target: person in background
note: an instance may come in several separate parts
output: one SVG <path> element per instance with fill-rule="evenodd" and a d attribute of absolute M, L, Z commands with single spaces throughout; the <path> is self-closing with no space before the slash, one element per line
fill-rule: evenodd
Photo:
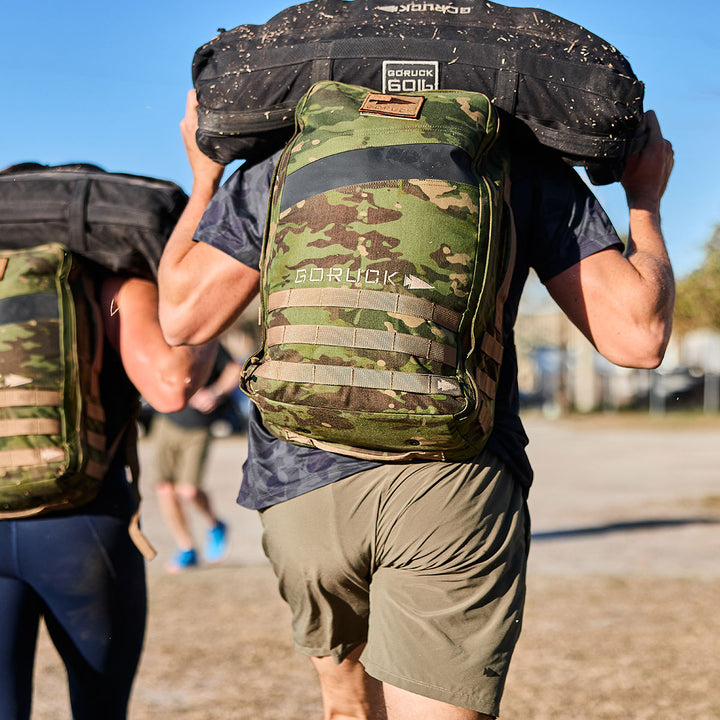
<path fill-rule="evenodd" d="M 40 620 L 44 619 L 51 638 L 66 668 L 73 720 L 125 720 L 130 694 L 143 647 L 147 608 L 145 568 L 143 557 L 127 531 L 138 506 L 125 472 L 129 453 L 135 451 L 121 441 L 96 497 L 86 505 L 45 515 L 12 519 L 0 519 L 0 605 L 3 614 L 0 626 L 0 720 L 30 720 L 35 652 Z M 171 347 L 165 341 L 158 322 L 156 283 L 141 278 L 93 277 L 106 335 L 100 386 L 109 439 L 126 432 L 141 393 L 164 413 L 180 410 L 207 378 L 217 346 L 215 341 L 196 347 Z"/>
<path fill-rule="evenodd" d="M 242 366 L 234 361 L 224 346 L 219 345 L 210 377 L 205 385 L 190 397 L 188 404 L 184 409 L 173 413 L 159 413 L 152 421 L 151 437 L 154 447 L 154 462 L 155 486 L 161 512 L 177 546 L 175 556 L 166 566 L 167 572 L 177 572 L 198 566 L 199 557 L 184 505 L 189 504 L 200 514 L 208 527 L 204 550 L 204 561 L 213 564 L 219 562 L 226 555 L 228 527 L 215 513 L 205 483 L 208 453 L 212 439 L 211 426 L 222 414 L 231 401 L 231 396 L 238 388 Z"/>

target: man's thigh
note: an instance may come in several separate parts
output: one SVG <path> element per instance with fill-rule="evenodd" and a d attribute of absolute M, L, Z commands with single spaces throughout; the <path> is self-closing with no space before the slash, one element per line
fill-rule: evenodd
<path fill-rule="evenodd" d="M 527 511 L 523 490 L 499 461 L 486 452 L 484 464 L 438 464 L 409 473 L 391 487 L 376 533 L 376 564 L 370 587 L 370 614 L 367 646 L 360 659 L 370 675 L 397 688 L 438 701 L 492 715 L 499 715 L 499 704 L 512 655 L 520 633 L 524 603 L 528 537 Z"/>
<path fill-rule="evenodd" d="M 510 660 L 521 626 L 527 546 L 526 510 L 523 493 L 500 462 L 486 452 L 481 463 L 431 463 L 385 466 L 353 476 L 262 512 L 265 548 L 280 580 L 281 592 L 292 608 L 296 648 L 314 656 L 333 655 L 338 661 L 356 646 L 368 641 L 361 659 L 370 675 L 407 691 L 495 715 Z"/>

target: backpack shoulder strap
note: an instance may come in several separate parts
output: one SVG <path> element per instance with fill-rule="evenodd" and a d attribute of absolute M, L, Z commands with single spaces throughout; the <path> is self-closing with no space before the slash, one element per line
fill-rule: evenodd
<path fill-rule="evenodd" d="M 137 451 L 137 442 L 138 438 L 137 425 L 133 416 L 128 422 L 128 426 L 121 435 L 126 438 L 126 463 L 131 473 L 131 488 L 136 504 L 136 508 L 131 518 L 129 526 L 129 535 L 146 560 L 150 561 L 156 557 L 157 552 L 140 528 L 140 515 L 141 495 L 139 489 L 139 463 Z"/>

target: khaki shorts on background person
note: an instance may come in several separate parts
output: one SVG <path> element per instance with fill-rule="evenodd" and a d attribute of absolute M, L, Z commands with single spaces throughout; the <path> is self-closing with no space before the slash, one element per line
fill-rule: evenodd
<path fill-rule="evenodd" d="M 176 485 L 186 485 L 198 488 L 202 486 L 204 466 L 208 453 L 211 439 L 209 428 L 185 428 L 177 425 L 159 413 L 153 420 L 151 434 L 155 447 L 155 461 L 153 470 L 156 484 L 166 482 Z"/>
<path fill-rule="evenodd" d="M 411 692 L 496 716 L 510 661 L 520 632 L 525 592 L 525 575 L 529 538 L 529 525 L 524 493 L 501 462 L 486 451 L 478 463 L 385 464 L 262 510 L 263 546 L 279 580 L 281 593 L 292 609 L 295 649 L 313 657 L 333 656 L 339 663 L 351 650 L 367 642 L 360 659 L 370 676 Z"/>

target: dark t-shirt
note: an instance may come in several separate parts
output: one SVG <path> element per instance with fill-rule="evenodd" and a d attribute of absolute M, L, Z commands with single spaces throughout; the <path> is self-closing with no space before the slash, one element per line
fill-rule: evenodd
<path fill-rule="evenodd" d="M 511 200 L 518 241 L 518 253 L 509 295 L 504 310 L 504 355 L 496 402 L 494 426 L 487 448 L 504 461 L 522 484 L 528 488 L 532 481 L 532 470 L 525 451 L 528 440 L 519 417 L 516 356 L 513 329 L 523 288 L 532 267 L 542 281 L 546 282 L 591 254 L 620 243 L 616 232 L 596 198 L 575 171 L 555 154 L 539 149 L 518 151 L 512 159 Z M 244 476 L 238 499 L 239 504 L 252 509 L 262 509 L 372 467 L 378 464 L 315 449 L 298 446 L 277 439 L 265 430 L 256 409 L 252 407 L 248 432 L 248 456 L 244 466 Z M 252 268 L 258 269 L 272 172 L 278 154 L 265 160 L 241 166 L 216 193 L 199 225 L 193 239 L 212 245 Z"/>

